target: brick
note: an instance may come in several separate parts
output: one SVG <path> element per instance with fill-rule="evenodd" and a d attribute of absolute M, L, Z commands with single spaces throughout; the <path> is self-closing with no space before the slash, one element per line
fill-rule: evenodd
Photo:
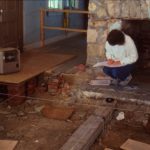
<path fill-rule="evenodd" d="M 8 104 L 12 106 L 16 106 L 21 104 L 26 100 L 25 93 L 25 85 L 23 84 L 8 84 L 7 87 L 9 96 L 8 94 Z"/>

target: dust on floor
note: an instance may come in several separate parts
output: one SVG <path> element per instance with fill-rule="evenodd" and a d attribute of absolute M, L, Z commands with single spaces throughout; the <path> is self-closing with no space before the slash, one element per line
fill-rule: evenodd
<path fill-rule="evenodd" d="M 41 102 L 37 100 L 28 100 L 23 104 L 14 108 L 6 105 L 5 103 L 1 103 L 0 106 L 0 139 L 3 139 L 18 140 L 19 142 L 16 147 L 15 150 L 41 150 L 39 149 L 46 150 L 59 150 L 72 134 L 79 126 L 89 115 L 91 111 L 91 110 L 84 108 L 75 108 L 75 112 L 69 120 L 63 120 L 65 121 L 59 120 L 49 119 L 43 116 L 40 112 L 41 107 L 46 104 L 44 103 L 46 102 Z"/>
<path fill-rule="evenodd" d="M 146 107 L 148 108 L 148 106 L 136 105 L 138 104 L 132 103 L 122 103 L 121 101 L 119 105 L 118 103 L 118 109 L 114 114 L 112 121 L 110 123 L 107 127 L 102 137 L 97 138 L 96 142 L 95 143 L 92 147 L 91 150 L 100 150 L 106 148 L 110 148 L 116 150 L 120 150 L 120 146 L 128 139 L 131 139 L 139 141 L 145 143 L 150 144 L 150 133 L 145 127 L 145 121 L 147 120 Z M 125 115 L 125 119 L 118 121 L 116 118 L 117 115 L 118 117 L 118 113 L 123 111 Z"/>

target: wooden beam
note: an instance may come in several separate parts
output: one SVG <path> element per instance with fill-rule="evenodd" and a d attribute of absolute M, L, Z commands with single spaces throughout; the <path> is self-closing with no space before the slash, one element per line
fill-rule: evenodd
<path fill-rule="evenodd" d="M 75 29 L 69 28 L 57 27 L 53 27 L 45 26 L 42 28 L 50 30 L 56 30 L 69 31 L 78 32 L 87 33 L 87 30 L 81 29 Z"/>
<path fill-rule="evenodd" d="M 94 142 L 98 136 L 103 131 L 104 127 L 104 122 L 102 118 L 97 116 L 92 115 L 77 129 L 66 143 L 62 146 L 60 150 L 88 150 L 90 147 Z"/>

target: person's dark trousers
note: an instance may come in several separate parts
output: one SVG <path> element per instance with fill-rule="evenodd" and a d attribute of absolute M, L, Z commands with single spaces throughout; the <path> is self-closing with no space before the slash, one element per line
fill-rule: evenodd
<path fill-rule="evenodd" d="M 131 73 L 134 68 L 134 65 L 136 64 L 131 64 L 129 65 L 128 65 L 120 67 L 114 67 L 116 68 L 112 67 L 114 68 L 110 67 L 104 67 L 103 69 L 104 73 L 114 79 L 121 80 L 119 81 L 124 81 Z"/>

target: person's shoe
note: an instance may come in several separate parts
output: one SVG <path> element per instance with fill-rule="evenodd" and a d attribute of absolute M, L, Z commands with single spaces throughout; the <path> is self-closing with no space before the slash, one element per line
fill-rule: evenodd
<path fill-rule="evenodd" d="M 120 81 L 119 84 L 119 85 L 124 86 L 128 85 L 129 83 L 132 79 L 132 75 L 129 75 L 124 81 Z"/>

